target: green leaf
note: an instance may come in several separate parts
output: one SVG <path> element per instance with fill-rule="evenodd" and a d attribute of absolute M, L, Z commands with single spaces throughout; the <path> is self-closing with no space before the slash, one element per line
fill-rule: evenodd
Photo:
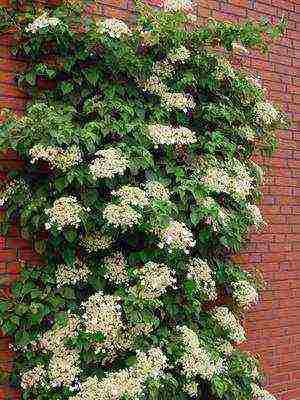
<path fill-rule="evenodd" d="M 46 240 L 39 240 L 34 242 L 34 247 L 35 251 L 39 254 L 44 254 L 46 249 Z"/>
<path fill-rule="evenodd" d="M 78 234 L 76 230 L 77 229 L 68 228 L 70 229 L 68 229 L 64 232 L 64 236 L 67 240 L 67 241 L 71 243 L 75 241 L 77 239 L 78 235 Z"/>
<path fill-rule="evenodd" d="M 68 94 L 73 91 L 74 87 L 74 85 L 70 82 L 62 82 L 60 85 L 62 91 L 64 95 Z"/>

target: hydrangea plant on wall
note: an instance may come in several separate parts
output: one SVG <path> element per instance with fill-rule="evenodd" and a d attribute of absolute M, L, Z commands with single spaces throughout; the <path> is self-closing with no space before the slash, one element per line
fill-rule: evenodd
<path fill-rule="evenodd" d="M 23 163 L 22 169 L 10 171 L 1 193 L 1 205 L 6 208 L 5 233 L 17 220 L 23 237 L 32 241 L 41 258 L 41 266 L 24 265 L 19 280 L 11 289 L 11 298 L 1 301 L 1 329 L 12 338 L 16 357 L 11 382 L 20 389 L 22 399 L 54 400 L 213 399 L 229 400 L 274 399 L 262 386 L 263 377 L 257 358 L 237 347 L 246 339 L 241 320 L 244 311 L 257 302 L 261 281 L 231 261 L 231 256 L 240 250 L 252 225 L 258 229 L 265 224 L 257 204 L 263 171 L 251 158 L 259 152 L 270 154 L 276 147 L 275 130 L 289 125 L 284 114 L 269 102 L 259 81 L 243 68 L 235 68 L 232 62 L 233 56 L 247 53 L 249 49 L 267 51 L 266 40 L 282 34 L 284 23 L 272 27 L 268 22 L 236 24 L 212 21 L 201 27 L 191 15 L 192 5 L 189 1 L 166 1 L 157 11 L 139 3 L 137 21 L 129 26 L 116 19 L 102 19 L 81 4 L 65 0 L 58 6 L 40 11 L 31 5 L 3 12 L 2 28 L 15 27 L 16 46 L 13 52 L 28 59 L 28 68 L 17 77 L 20 84 L 32 97 L 22 117 L 4 109 L 5 120 L 0 129 L 0 149 L 15 149 Z"/>

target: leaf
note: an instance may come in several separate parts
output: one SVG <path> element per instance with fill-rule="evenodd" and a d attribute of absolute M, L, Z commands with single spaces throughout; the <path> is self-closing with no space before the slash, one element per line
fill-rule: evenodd
<path fill-rule="evenodd" d="M 98 67 L 93 67 L 95 68 L 90 68 L 86 70 L 83 71 L 83 73 L 89 82 L 94 86 L 95 86 L 99 79 L 101 75 Z"/>
<path fill-rule="evenodd" d="M 74 85 L 70 82 L 62 82 L 60 85 L 61 88 L 64 95 L 68 94 L 73 91 Z"/>
<path fill-rule="evenodd" d="M 78 235 L 78 234 L 76 230 L 76 229 L 69 228 L 68 230 L 64 232 L 64 236 L 67 240 L 67 241 L 71 243 L 75 241 L 77 239 Z"/>
<path fill-rule="evenodd" d="M 25 74 L 25 78 L 26 82 L 30 84 L 32 86 L 34 86 L 36 81 L 36 75 L 35 71 L 31 70 L 33 71 L 30 71 Z"/>
<path fill-rule="evenodd" d="M 68 186 L 68 181 L 64 178 L 66 177 L 59 177 L 61 178 L 57 178 L 54 182 L 54 184 L 57 190 L 62 191 Z"/>
<path fill-rule="evenodd" d="M 194 208 L 191 213 L 190 217 L 191 221 L 194 224 L 192 225 L 197 225 L 201 220 L 203 215 L 200 209 L 198 208 Z"/>
<path fill-rule="evenodd" d="M 75 250 L 67 247 L 63 250 L 62 255 L 63 259 L 67 265 L 71 266 L 75 263 L 76 259 Z"/>
<path fill-rule="evenodd" d="M 39 240 L 34 242 L 34 247 L 35 251 L 39 254 L 41 254 L 45 253 L 46 247 L 46 241 L 44 240 Z"/>

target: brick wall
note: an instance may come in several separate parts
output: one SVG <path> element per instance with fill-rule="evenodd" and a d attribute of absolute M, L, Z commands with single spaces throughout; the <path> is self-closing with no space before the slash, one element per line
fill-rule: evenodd
<path fill-rule="evenodd" d="M 270 225 L 261 233 L 252 235 L 250 244 L 245 253 L 239 257 L 248 269 L 256 265 L 261 265 L 268 286 L 263 295 L 262 302 L 255 310 L 248 314 L 246 324 L 249 337 L 247 349 L 261 354 L 263 364 L 268 375 L 267 386 L 281 400 L 300 400 L 300 207 L 300 133 L 299 129 L 300 105 L 300 78 L 299 74 L 300 60 L 300 9 L 299 0 L 231 0 L 227 1 L 209 0 L 196 0 L 198 15 L 203 24 L 208 17 L 241 21 L 247 17 L 256 20 L 265 15 L 275 21 L 284 14 L 288 20 L 288 27 L 286 35 L 279 43 L 272 47 L 271 53 L 264 57 L 254 53 L 248 58 L 247 62 L 251 69 L 260 73 L 272 101 L 282 104 L 293 120 L 293 127 L 287 132 L 280 133 L 280 147 L 274 158 L 265 161 L 271 168 L 264 188 L 263 212 Z M 14 86 L 14 71 L 23 68 L 22 61 L 11 56 L 9 50 L 11 39 L 9 35 L 3 35 L 0 39 L 0 108 L 11 107 L 21 112 L 26 101 L 24 94 Z M 0 237 L 0 285 L 4 293 L 11 282 L 16 279 L 19 269 L 18 259 L 32 260 L 33 254 L 28 244 L 21 240 L 15 228 L 7 239 Z M 104 16 L 128 18 L 133 8 L 130 0 L 101 0 L 101 11 Z M 9 369 L 11 355 L 8 349 L 8 339 L 0 337 L 0 363 Z M 12 388 L 0 385 L 0 400 L 16 399 L 17 395 Z M 11 164 L 16 162 L 11 154 L 1 155 L 1 163 Z M 8 5 L 9 0 L 0 0 L 0 5 Z M 154 5 L 156 0 L 148 1 Z"/>

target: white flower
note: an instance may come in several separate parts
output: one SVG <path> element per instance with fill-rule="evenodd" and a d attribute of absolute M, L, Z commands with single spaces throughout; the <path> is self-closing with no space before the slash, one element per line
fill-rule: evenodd
<path fill-rule="evenodd" d="M 88 253 L 91 253 L 96 252 L 100 250 L 104 250 L 109 248 L 110 247 L 112 243 L 112 239 L 107 236 L 104 235 L 100 232 L 93 232 L 83 237 L 81 241 L 81 244 Z"/>
<path fill-rule="evenodd" d="M 6 205 L 9 201 L 13 199 L 15 200 L 15 196 L 21 192 L 22 194 L 22 200 L 27 200 L 30 196 L 30 190 L 27 184 L 21 179 L 16 179 L 8 182 L 4 182 L 6 183 L 4 190 L 1 190 L 0 195 L 0 207 L 2 207 Z"/>
<path fill-rule="evenodd" d="M 132 207 L 125 203 L 117 205 L 118 204 L 109 204 L 104 208 L 103 212 L 103 216 L 108 222 L 110 224 L 117 228 L 120 227 L 132 227 L 140 222 L 142 215 L 133 209 Z"/>
<path fill-rule="evenodd" d="M 26 390 L 36 385 L 44 383 L 46 376 L 46 371 L 44 367 L 42 366 L 38 366 L 34 368 L 21 374 L 21 388 L 25 390 Z"/>
<path fill-rule="evenodd" d="M 194 11 L 193 2 L 192 0 L 164 0 L 163 2 L 163 6 L 165 11 L 169 11 L 174 12 L 181 11 L 185 13 L 190 13 Z"/>
<path fill-rule="evenodd" d="M 277 400 L 275 396 L 274 396 L 266 390 L 253 383 L 252 385 L 252 389 L 254 397 L 255 400 Z"/>
<path fill-rule="evenodd" d="M 116 296 L 110 295 L 105 295 L 101 291 L 89 297 L 87 301 L 82 304 L 82 307 L 86 310 L 82 317 L 86 328 L 86 332 L 90 333 L 94 333 L 101 332 L 106 335 L 109 340 L 111 340 L 118 335 L 119 332 L 123 327 L 121 310 L 119 304 L 120 298 Z"/>
<path fill-rule="evenodd" d="M 242 126 L 242 127 L 238 129 L 238 134 L 250 141 L 253 141 L 256 137 L 256 132 L 249 126 Z"/>
<path fill-rule="evenodd" d="M 167 201 L 169 201 L 170 195 L 169 189 L 165 187 L 162 183 L 155 181 L 150 181 L 146 183 L 145 187 L 148 197 L 154 200 Z"/>
<path fill-rule="evenodd" d="M 221 306 L 214 309 L 212 313 L 213 318 L 227 333 L 229 338 L 235 342 L 240 343 L 246 340 L 244 328 L 240 324 L 233 313 L 225 306 Z"/>
<path fill-rule="evenodd" d="M 189 50 L 184 46 L 181 46 L 169 53 L 168 58 L 171 62 L 179 62 L 183 63 L 188 60 L 191 56 L 191 54 Z"/>
<path fill-rule="evenodd" d="M 170 92 L 170 88 L 166 85 L 160 81 L 160 79 L 156 76 L 151 76 L 148 80 L 139 82 L 139 83 L 143 90 L 156 95 L 160 97 L 162 106 L 168 110 L 172 110 L 176 109 L 181 110 L 184 112 L 195 109 L 196 105 L 195 101 L 191 95 L 180 92 Z"/>
<path fill-rule="evenodd" d="M 260 210 L 258 206 L 253 204 L 248 204 L 247 207 L 247 211 L 252 219 L 253 221 L 253 223 L 256 228 L 256 229 L 260 229 L 267 225 L 263 218 L 263 217 Z"/>
<path fill-rule="evenodd" d="M 260 102 L 255 105 L 255 112 L 259 123 L 266 126 L 272 125 L 274 123 L 279 121 L 280 119 L 280 114 L 278 111 L 271 103 L 267 102 Z"/>
<path fill-rule="evenodd" d="M 178 328 L 181 334 L 181 339 L 185 347 L 185 354 L 181 357 L 179 361 L 182 367 L 184 375 L 188 378 L 194 378 L 199 376 L 203 379 L 207 380 L 211 380 L 213 376 L 222 372 L 225 368 L 224 363 L 222 359 L 214 360 L 212 356 L 200 343 L 197 334 L 186 326 Z"/>
<path fill-rule="evenodd" d="M 217 298 L 217 291 L 215 281 L 213 277 L 213 272 L 207 263 L 199 258 L 195 258 L 190 261 L 188 267 L 188 271 L 187 278 L 194 281 L 198 290 L 202 292 L 207 296 L 209 300 L 213 300 Z"/>
<path fill-rule="evenodd" d="M 175 275 L 175 271 L 170 270 L 168 267 L 162 264 L 158 264 L 153 262 L 149 262 L 144 265 L 141 271 L 141 278 L 140 285 L 133 288 L 133 292 L 136 293 L 144 299 L 153 299 L 158 298 L 166 292 L 169 287 L 175 287 L 177 281 Z"/>
<path fill-rule="evenodd" d="M 240 198 L 245 199 L 249 195 L 251 190 L 253 186 L 253 178 L 250 177 L 247 171 L 241 163 L 236 162 L 234 166 L 228 165 L 227 169 L 231 168 L 231 172 L 236 176 L 231 176 L 223 169 L 216 167 L 211 167 L 206 171 L 206 175 L 201 178 L 202 183 L 210 189 L 210 190 L 222 193 L 227 193 L 238 199 Z"/>
<path fill-rule="evenodd" d="M 202 178 L 202 182 L 212 190 L 218 192 L 228 193 L 231 182 L 231 179 L 227 172 L 219 168 L 215 167 L 210 167 L 206 172 L 205 176 Z"/>
<path fill-rule="evenodd" d="M 58 18 L 52 17 L 47 17 L 49 16 L 45 13 L 43 14 L 37 18 L 30 24 L 25 28 L 26 32 L 36 33 L 39 30 L 46 27 L 55 27 L 61 23 L 61 22 Z"/>
<path fill-rule="evenodd" d="M 149 125 L 149 135 L 153 142 L 157 145 L 161 145 L 166 144 L 166 145 L 177 144 L 191 144 L 197 142 L 196 134 L 188 128 L 184 127 L 180 127 L 176 128 L 176 127 L 160 125 L 156 124 L 157 125 Z"/>
<path fill-rule="evenodd" d="M 227 357 L 233 354 L 235 350 L 235 349 L 232 344 L 228 341 L 220 338 L 221 339 L 214 339 L 214 342 L 217 350 L 222 353 Z"/>
<path fill-rule="evenodd" d="M 168 92 L 164 92 L 161 98 L 162 104 L 162 106 L 166 107 L 167 110 L 171 110 L 176 109 L 181 110 L 184 112 L 195 109 L 196 105 L 196 104 L 192 96 L 187 94 L 178 92 L 179 93 Z"/>
<path fill-rule="evenodd" d="M 124 185 L 126 186 L 123 186 L 119 189 L 115 191 L 112 191 L 112 195 L 121 198 L 123 203 L 129 204 L 130 205 L 143 207 L 148 205 L 149 201 L 146 194 L 143 190 L 138 187 L 128 185 Z"/>
<path fill-rule="evenodd" d="M 119 39 L 122 35 L 130 35 L 131 33 L 130 29 L 124 21 L 114 18 L 110 18 L 103 21 L 99 24 L 99 32 L 104 34 L 108 34 L 110 37 Z"/>
<path fill-rule="evenodd" d="M 255 77 L 251 76 L 247 77 L 248 81 L 257 87 L 261 89 L 262 87 L 262 80 L 260 76 Z"/>
<path fill-rule="evenodd" d="M 245 308 L 249 308 L 252 304 L 256 304 L 258 302 L 259 298 L 256 288 L 247 281 L 245 280 L 241 280 L 243 281 L 237 281 L 232 284 L 233 292 L 232 296 L 233 298 L 241 307 Z"/>
<path fill-rule="evenodd" d="M 49 378 L 53 387 L 59 386 L 63 385 L 70 386 L 75 379 L 81 372 L 80 365 L 80 352 L 77 350 L 72 350 L 65 348 L 64 351 L 55 351 L 50 360 L 48 370 Z"/>
<path fill-rule="evenodd" d="M 91 273 L 91 272 L 88 267 L 79 260 L 77 260 L 74 266 L 60 265 L 57 266 L 56 275 L 55 273 L 56 277 L 57 287 L 59 287 L 67 285 L 74 285 L 79 282 L 83 282 L 87 281 L 88 278 Z"/>
<path fill-rule="evenodd" d="M 175 70 L 174 65 L 171 64 L 168 59 L 165 59 L 161 61 L 157 61 L 154 65 L 153 69 L 153 73 L 158 76 L 162 79 L 171 79 L 174 74 Z"/>
<path fill-rule="evenodd" d="M 45 210 L 45 214 L 48 216 L 49 220 L 47 224 L 45 224 L 45 228 L 49 229 L 54 226 L 59 230 L 61 230 L 67 226 L 73 226 L 77 228 L 80 224 L 84 213 L 89 210 L 82 207 L 77 201 L 75 197 L 70 196 L 68 197 L 62 197 L 54 201 L 53 207 Z"/>
<path fill-rule="evenodd" d="M 107 374 L 104 378 L 100 379 L 96 377 L 90 377 L 81 385 L 80 392 L 75 396 L 70 398 L 70 400 L 121 400 L 125 396 L 131 399 L 138 399 L 144 395 L 146 388 L 144 385 L 146 381 L 150 378 L 154 379 L 161 376 L 167 367 L 167 359 L 160 348 L 152 348 L 147 353 L 137 352 L 137 361 L 135 365 L 129 368 Z"/>
<path fill-rule="evenodd" d="M 161 248 L 165 247 L 169 248 L 169 251 L 172 251 L 176 249 L 182 250 L 188 254 L 189 252 L 189 248 L 194 247 L 196 243 L 195 242 L 192 232 L 189 230 L 185 224 L 177 221 L 171 220 L 169 226 L 163 231 L 162 236 L 162 241 L 159 246 Z"/>
<path fill-rule="evenodd" d="M 65 343 L 64 342 L 66 338 L 74 337 L 77 333 L 77 330 L 79 326 L 79 320 L 77 316 L 73 314 L 69 313 L 65 327 L 57 324 L 52 327 L 52 329 L 43 334 L 37 343 L 37 347 L 38 347 L 46 351 L 55 352 L 59 352 L 64 351 L 65 347 Z"/>
<path fill-rule="evenodd" d="M 120 149 L 114 148 L 109 148 L 107 149 L 101 150 L 96 153 L 96 155 L 101 157 L 95 159 L 89 166 L 90 171 L 94 179 L 105 178 L 112 178 L 116 175 L 123 175 L 125 171 L 129 165 L 128 161 L 123 155 Z"/>
<path fill-rule="evenodd" d="M 237 42 L 233 42 L 232 45 L 233 52 L 241 55 L 248 54 L 249 52 L 242 44 Z"/>
<path fill-rule="evenodd" d="M 66 150 L 59 148 L 49 146 L 45 146 L 38 144 L 29 150 L 29 154 L 32 159 L 31 162 L 34 163 L 39 160 L 43 160 L 48 162 L 52 168 L 56 168 L 64 172 L 65 172 L 75 165 L 79 164 L 82 160 L 80 149 L 76 146 L 72 146 Z"/>
<path fill-rule="evenodd" d="M 104 277 L 110 281 L 116 284 L 128 284 L 129 279 L 126 268 L 126 264 L 125 259 L 121 252 L 117 254 L 113 255 L 114 256 L 104 258 L 104 259 L 103 263 L 107 271 Z"/>

